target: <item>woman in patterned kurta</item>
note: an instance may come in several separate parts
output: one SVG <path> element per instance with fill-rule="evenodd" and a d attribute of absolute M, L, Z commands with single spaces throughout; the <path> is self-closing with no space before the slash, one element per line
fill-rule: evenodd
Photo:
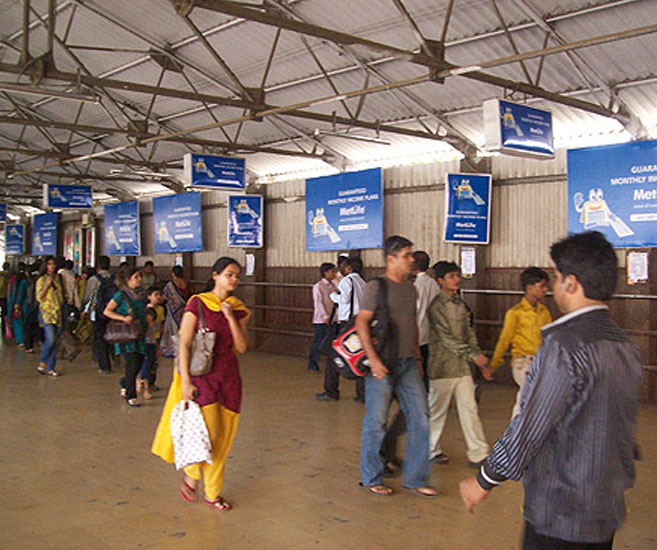
<path fill-rule="evenodd" d="M 188 502 L 195 502 L 199 481 L 204 480 L 205 502 L 218 510 L 231 510 L 231 505 L 221 497 L 225 462 L 236 432 L 239 418 L 242 392 L 241 380 L 236 353 L 245 353 L 247 346 L 246 325 L 250 314 L 242 302 L 231 295 L 237 286 L 241 270 L 240 266 L 233 258 L 223 257 L 214 263 L 212 277 L 214 284 L 212 291 L 193 296 L 187 304 L 181 323 L 179 352 L 177 360 L 180 373 L 174 368 L 174 377 L 152 447 L 152 452 L 170 463 L 174 462 L 173 446 L 170 428 L 170 413 L 180 400 L 194 400 L 199 404 L 207 426 L 212 446 L 212 465 L 205 462 L 185 467 L 181 488 L 181 497 Z M 217 333 L 211 372 L 197 377 L 188 375 L 193 337 L 199 326 L 199 308 L 203 308 L 206 329 Z"/>
<path fill-rule="evenodd" d="M 184 278 L 184 272 L 182 266 L 174 266 L 172 270 L 172 280 L 164 286 L 162 293 L 166 301 L 166 316 L 163 328 L 163 333 L 160 345 L 161 353 L 166 357 L 175 357 L 175 350 L 174 337 L 179 331 L 182 317 L 184 312 L 185 306 L 191 294 L 191 289 L 189 283 Z"/>
<path fill-rule="evenodd" d="M 58 375 L 56 371 L 57 341 L 62 329 L 62 317 L 61 310 L 64 299 L 63 286 L 61 278 L 56 272 L 56 262 L 54 256 L 48 256 L 43 263 L 42 273 L 36 284 L 36 299 L 39 304 L 39 321 L 44 331 L 44 340 L 41 355 L 40 363 L 36 370 L 41 374 L 48 374 L 54 377 Z"/>

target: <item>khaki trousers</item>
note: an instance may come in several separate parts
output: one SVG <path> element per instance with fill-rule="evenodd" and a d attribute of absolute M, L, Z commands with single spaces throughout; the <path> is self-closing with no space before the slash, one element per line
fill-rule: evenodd
<path fill-rule="evenodd" d="M 515 403 L 512 412 L 512 419 L 520 412 L 520 394 L 525 381 L 526 375 L 530 367 L 534 357 L 532 354 L 512 359 L 512 372 L 514 380 L 519 387 L 517 394 Z"/>

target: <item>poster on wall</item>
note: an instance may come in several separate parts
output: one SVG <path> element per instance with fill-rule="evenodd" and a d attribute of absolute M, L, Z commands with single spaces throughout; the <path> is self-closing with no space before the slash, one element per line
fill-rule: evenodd
<path fill-rule="evenodd" d="M 479 244 L 489 244 L 492 175 L 482 174 L 448 174 L 445 190 L 445 242 Z"/>
<path fill-rule="evenodd" d="M 43 197 L 44 208 L 69 209 L 91 209 L 93 205 L 92 196 L 92 187 L 84 185 L 71 185 L 49 184 L 44 184 L 43 188 L 44 198 Z"/>
<path fill-rule="evenodd" d="M 6 221 L 7 208 L 7 204 L 5 203 L 0 203 L 0 223 L 5 223 Z"/>
<path fill-rule="evenodd" d="M 616 248 L 657 247 L 657 140 L 568 150 L 568 232 L 575 233 L 590 230 L 601 231 Z"/>
<path fill-rule="evenodd" d="M 263 197 L 258 195 L 232 195 L 228 197 L 228 247 L 242 247 L 261 248 L 263 245 Z"/>
<path fill-rule="evenodd" d="M 8 255 L 21 255 L 25 254 L 25 226 L 22 224 L 9 224 L 5 226 L 5 253 Z"/>
<path fill-rule="evenodd" d="M 191 192 L 153 198 L 153 218 L 155 242 L 155 253 L 175 253 L 199 251 L 203 251 L 201 204 L 200 192 Z"/>
<path fill-rule="evenodd" d="M 32 244 L 32 254 L 41 256 L 57 254 L 57 242 L 58 214 L 53 212 L 43 214 L 34 216 L 33 221 Z"/>
<path fill-rule="evenodd" d="M 104 205 L 104 223 L 105 245 L 105 254 L 112 256 L 138 256 L 141 254 L 140 243 L 140 230 L 139 207 L 138 201 L 132 201 L 120 203 Z"/>
<path fill-rule="evenodd" d="M 380 167 L 363 171 L 342 173 L 335 175 L 310 179 L 306 180 L 306 251 L 321 251 L 378 248 L 383 247 L 383 187 L 382 172 Z"/>
<path fill-rule="evenodd" d="M 552 115 L 550 111 L 500 99 L 491 99 L 483 103 L 485 146 L 486 151 L 499 152 L 519 156 L 543 158 L 553 158 L 555 153 L 553 142 Z"/>
<path fill-rule="evenodd" d="M 184 156 L 184 174 L 183 181 L 186 186 L 203 187 L 218 189 L 245 189 L 245 159 L 238 158 L 203 154 L 189 153 Z"/>

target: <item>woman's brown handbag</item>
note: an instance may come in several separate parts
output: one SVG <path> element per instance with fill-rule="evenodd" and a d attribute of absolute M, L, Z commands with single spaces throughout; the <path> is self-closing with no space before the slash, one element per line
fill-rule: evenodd
<path fill-rule="evenodd" d="M 127 324 L 122 321 L 110 320 L 107 326 L 104 334 L 104 338 L 108 343 L 117 344 L 123 344 L 136 341 L 142 337 L 141 321 L 137 319 L 132 308 L 131 308 L 129 299 L 125 292 L 122 293 L 128 307 L 129 315 L 133 317 L 133 323 Z"/>
<path fill-rule="evenodd" d="M 199 316 L 199 328 L 194 335 L 191 348 L 189 364 L 189 376 L 202 376 L 207 374 L 211 371 L 213 362 L 214 350 L 216 339 L 216 333 L 211 331 L 206 327 L 204 317 L 204 306 L 199 297 L 198 318 Z M 179 337 L 177 333 L 173 338 L 175 346 L 176 354 L 178 354 L 179 344 Z M 175 362 L 178 364 L 179 359 Z"/>

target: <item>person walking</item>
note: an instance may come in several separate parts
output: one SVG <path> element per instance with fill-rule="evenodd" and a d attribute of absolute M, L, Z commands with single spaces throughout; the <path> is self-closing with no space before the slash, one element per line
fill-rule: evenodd
<path fill-rule="evenodd" d="M 387 496 L 392 494 L 393 490 L 382 483 L 386 466 L 380 454 L 381 445 L 386 432 L 385 428 L 392 396 L 396 395 L 407 424 L 406 452 L 402 470 L 404 488 L 422 497 L 436 497 L 439 493 L 428 484 L 430 471 L 427 453 L 429 431 L 426 393 L 422 381 L 419 351 L 417 341 L 416 292 L 411 279 L 413 264 L 412 242 L 402 236 L 390 236 L 384 243 L 386 266 L 385 278 L 372 280 L 365 286 L 360 311 L 356 320 L 357 333 L 369 360 L 370 370 L 365 376 L 365 402 L 366 410 L 363 421 L 360 467 L 361 477 L 360 485 L 373 494 Z M 386 285 L 388 319 L 392 328 L 386 338 L 386 344 L 379 352 L 375 349 L 370 325 L 378 311 L 378 298 L 382 284 Z"/>
<path fill-rule="evenodd" d="M 228 257 L 220 257 L 212 267 L 213 290 L 192 297 L 187 304 L 182 320 L 180 334 L 180 346 L 177 358 L 178 369 L 174 369 L 173 380 L 152 446 L 152 452 L 167 462 L 174 463 L 174 456 L 170 422 L 171 411 L 182 400 L 189 401 L 193 400 L 199 405 L 208 430 L 212 448 L 212 464 L 204 462 L 185 467 L 180 491 L 182 499 L 190 503 L 195 502 L 201 479 L 204 484 L 204 502 L 218 511 L 229 511 L 233 506 L 221 496 L 226 460 L 236 433 L 239 419 L 242 395 L 242 386 L 237 355 L 247 351 L 247 324 L 250 314 L 242 301 L 232 295 L 238 284 L 242 269 L 237 261 Z M 190 377 L 189 368 L 193 338 L 199 327 L 199 313 L 202 308 L 206 328 L 216 333 L 211 370 L 207 375 Z"/>
<path fill-rule="evenodd" d="M 34 344 L 38 337 L 39 330 L 38 309 L 38 304 L 36 298 L 36 285 L 39 275 L 38 268 L 34 265 L 30 265 L 27 270 L 26 275 L 28 283 L 23 311 L 25 334 L 24 332 L 25 352 L 29 354 L 34 353 Z"/>
<path fill-rule="evenodd" d="M 76 311 L 79 315 L 80 301 L 75 273 L 73 272 L 74 264 L 72 260 L 66 260 L 60 256 L 56 258 L 58 273 L 63 281 L 65 302 L 64 307 L 64 316 L 59 346 L 61 353 L 61 357 L 73 361 L 81 351 L 80 345 L 75 338 L 72 333 L 73 326 L 69 326 L 68 314 Z"/>
<path fill-rule="evenodd" d="M 179 329 L 184 310 L 191 293 L 191 289 L 189 284 L 184 277 L 184 269 L 177 265 L 173 267 L 171 272 L 172 278 L 164 287 L 162 293 L 166 301 L 166 315 L 163 327 L 163 334 L 160 346 L 161 352 L 165 357 L 174 357 L 175 353 L 175 349 L 174 336 L 178 334 Z"/>
<path fill-rule="evenodd" d="M 313 372 L 319 372 L 319 360 L 321 355 L 327 353 L 326 348 L 327 340 L 330 335 L 334 307 L 330 296 L 336 289 L 333 283 L 336 275 L 336 268 L 334 264 L 326 262 L 321 264 L 320 269 L 320 275 L 321 279 L 313 285 L 312 293 L 314 309 L 313 312 L 313 321 L 314 337 L 310 347 L 307 370 Z"/>
<path fill-rule="evenodd" d="M 103 313 L 107 319 L 121 321 L 128 325 L 135 323 L 140 324 L 141 332 L 136 339 L 122 344 L 114 343 L 114 353 L 123 357 L 125 367 L 124 376 L 120 381 L 121 393 L 129 406 L 134 407 L 140 406 L 137 394 L 136 380 L 144 360 L 146 349 L 145 343 L 146 325 L 146 307 L 144 302 L 140 300 L 139 291 L 141 284 L 141 273 L 139 267 L 127 266 L 122 269 L 122 278 L 125 283 L 109 302 Z"/>
<path fill-rule="evenodd" d="M 98 365 L 98 373 L 103 374 L 111 373 L 110 345 L 104 338 L 108 322 L 103 313 L 107 305 L 116 292 L 117 288 L 114 275 L 109 271 L 110 265 L 110 257 L 103 255 L 98 258 L 98 273 L 90 277 L 87 281 L 82 301 L 83 307 L 89 310 L 90 319 L 93 324 L 93 351 L 92 358 Z"/>
<path fill-rule="evenodd" d="M 531 267 L 524 270 L 521 274 L 521 282 L 524 293 L 522 300 L 506 312 L 503 327 L 493 354 L 490 364 L 491 375 L 505 362 L 503 356 L 509 346 L 512 345 L 512 372 L 514 380 L 519 387 L 512 413 L 512 418 L 518 414 L 520 407 L 520 394 L 525 378 L 535 354 L 541 342 L 541 328 L 551 322 L 551 316 L 547 308 L 541 303 L 548 290 L 549 275 L 543 270 L 537 267 Z"/>
<path fill-rule="evenodd" d="M 0 271 L 0 301 L 2 338 L 6 338 L 6 320 L 8 316 L 7 307 L 7 297 L 9 280 L 11 276 L 11 270 L 9 262 L 3 262 L 2 271 Z"/>
<path fill-rule="evenodd" d="M 29 285 L 26 275 L 26 264 L 20 261 L 17 266 L 17 271 L 10 286 L 7 301 L 7 308 L 15 341 L 19 347 L 25 347 L 25 325 L 24 310 L 27 299 L 27 289 Z"/>
<path fill-rule="evenodd" d="M 142 270 L 142 287 L 145 291 L 153 287 L 157 287 L 158 283 L 158 278 L 156 273 L 154 270 L 154 264 L 152 260 L 146 261 Z"/>
<path fill-rule="evenodd" d="M 44 335 L 44 340 L 37 372 L 41 374 L 47 374 L 53 377 L 59 376 L 56 370 L 57 354 L 57 344 L 62 328 L 62 305 L 64 301 L 64 292 L 61 277 L 57 274 L 56 261 L 53 256 L 47 256 L 43 262 L 40 276 L 36 285 L 36 298 L 39 305 L 39 324 L 43 327 Z"/>
<path fill-rule="evenodd" d="M 428 311 L 430 334 L 428 367 L 430 430 L 429 452 L 430 460 L 436 464 L 445 464 L 450 460 L 442 449 L 440 442 L 452 396 L 455 397 L 459 420 L 466 444 L 469 465 L 475 467 L 488 455 L 489 450 L 478 413 L 478 408 L 475 396 L 475 388 L 470 368 L 470 362 L 474 363 L 482 372 L 487 379 L 492 379 L 487 367 L 488 359 L 480 350 L 474 330 L 471 326 L 468 309 L 459 294 L 460 280 L 460 268 L 454 262 L 440 261 L 435 264 L 433 269 L 441 290 L 430 306 Z"/>
<path fill-rule="evenodd" d="M 525 523 L 523 550 L 610 550 L 616 533 L 626 516 L 624 493 L 633 486 L 635 479 L 633 434 L 639 406 L 639 389 L 643 373 L 643 361 L 639 350 L 611 318 L 606 303 L 614 293 L 618 278 L 617 257 L 614 248 L 599 231 L 573 235 L 552 245 L 550 255 L 556 267 L 556 279 L 553 286 L 554 299 L 563 316 L 542 328 L 543 341 L 531 365 L 521 392 L 519 415 L 513 417 L 477 475 L 461 482 L 460 493 L 467 510 L 471 512 L 494 488 L 508 479 L 523 480 L 524 496 L 523 515 Z"/>

